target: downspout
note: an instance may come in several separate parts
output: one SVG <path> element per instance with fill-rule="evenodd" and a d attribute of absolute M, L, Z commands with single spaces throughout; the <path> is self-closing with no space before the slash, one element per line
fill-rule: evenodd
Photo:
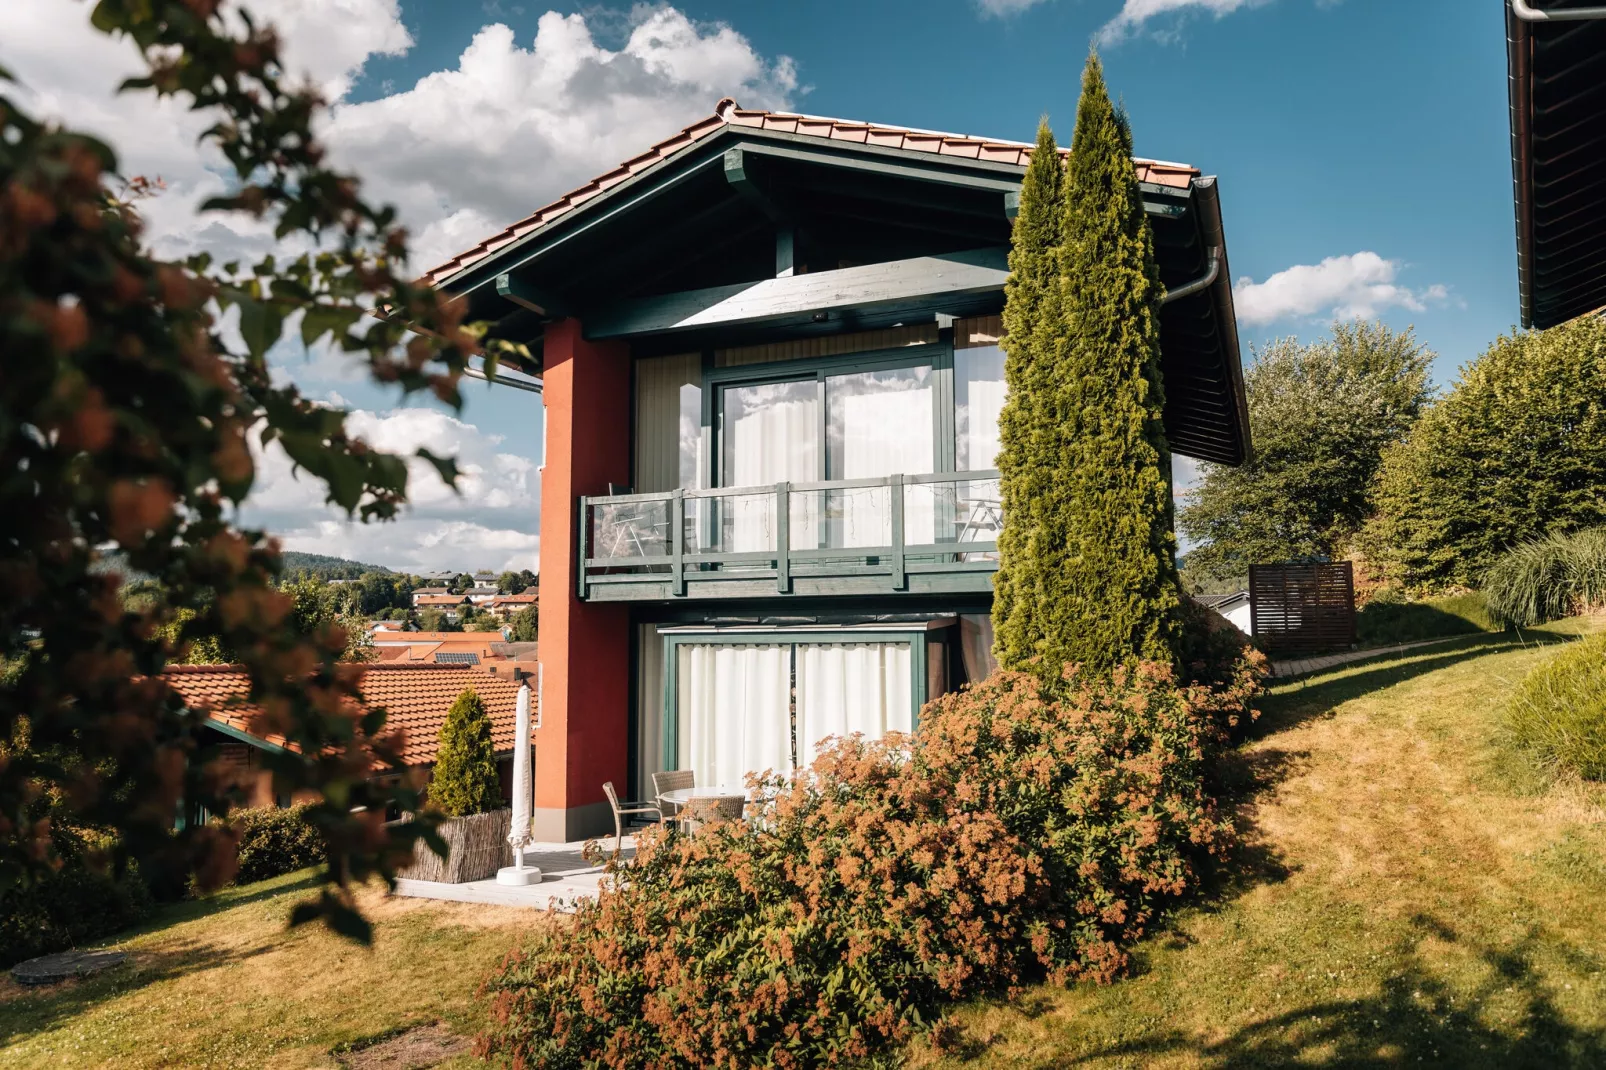
<path fill-rule="evenodd" d="M 1162 305 L 1167 304 L 1206 289 L 1216 281 L 1220 272 L 1220 248 L 1212 244 L 1207 251 L 1208 264 L 1205 274 L 1187 283 L 1173 289 L 1168 289 L 1161 301 Z"/>
<path fill-rule="evenodd" d="M 1606 7 L 1596 7 L 1542 10 L 1534 8 L 1525 0 L 1511 0 L 1511 11 L 1519 19 L 1528 23 L 1562 21 L 1578 21 L 1606 19 Z"/>

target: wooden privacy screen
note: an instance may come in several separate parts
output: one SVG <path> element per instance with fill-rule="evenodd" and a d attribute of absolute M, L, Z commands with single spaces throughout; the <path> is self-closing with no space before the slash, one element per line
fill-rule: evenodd
<path fill-rule="evenodd" d="M 1250 565 L 1249 573 L 1252 631 L 1266 653 L 1275 655 L 1324 653 L 1349 647 L 1356 642 L 1356 622 L 1352 564 L 1346 563 Z"/>

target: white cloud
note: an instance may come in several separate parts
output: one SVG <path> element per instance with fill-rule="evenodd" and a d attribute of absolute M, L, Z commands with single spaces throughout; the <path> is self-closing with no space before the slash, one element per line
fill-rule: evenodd
<path fill-rule="evenodd" d="M 506 451 L 503 438 L 435 409 L 404 408 L 382 413 L 356 409 L 348 418 L 348 429 L 380 450 L 410 455 L 422 446 L 439 455 L 456 456 L 462 474 L 455 494 L 425 461 L 409 461 L 409 502 L 397 520 L 384 523 L 349 522 L 337 509 L 322 504 L 321 484 L 304 473 L 298 474 L 277 444 L 258 451 L 258 481 L 242 510 L 243 522 L 278 533 L 287 549 L 333 554 L 400 569 L 481 568 L 536 568 L 539 522 L 539 473 L 533 459 Z"/>
<path fill-rule="evenodd" d="M 1121 11 L 1099 30 L 1096 39 L 1101 46 L 1115 44 L 1140 32 L 1150 20 L 1177 12 L 1208 12 L 1219 18 L 1245 7 L 1259 6 L 1271 0 L 1124 0 Z"/>
<path fill-rule="evenodd" d="M 1371 251 L 1327 258 L 1314 265 L 1297 265 L 1271 275 L 1259 284 L 1247 276 L 1236 280 L 1232 291 L 1239 321 L 1258 325 L 1286 318 L 1327 315 L 1339 318 L 1370 318 L 1391 307 L 1423 312 L 1430 304 L 1445 302 L 1449 297 L 1448 287 L 1437 283 L 1416 291 L 1396 283 L 1402 262 L 1386 259 Z"/>
<path fill-rule="evenodd" d="M 338 161 L 363 173 L 373 194 L 397 204 L 415 235 L 414 266 L 427 268 L 711 112 L 718 97 L 731 94 L 750 106 L 785 106 L 798 85 L 793 62 L 785 56 L 766 61 L 738 32 L 725 24 L 699 25 L 672 7 L 634 11 L 623 47 L 613 52 L 598 44 L 584 15 L 543 14 L 530 47 L 521 47 L 510 28 L 499 23 L 483 27 L 460 56 L 455 69 L 432 72 L 401 93 L 336 108 L 324 135 Z"/>

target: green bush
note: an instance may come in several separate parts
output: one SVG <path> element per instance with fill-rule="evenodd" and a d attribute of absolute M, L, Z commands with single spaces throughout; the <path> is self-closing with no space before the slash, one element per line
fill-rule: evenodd
<path fill-rule="evenodd" d="M 837 740 L 795 781 L 772 776 L 757 786 L 772 799 L 761 821 L 710 826 L 691 838 L 655 831 L 643 835 L 626 881 L 580 907 L 572 925 L 539 928 L 486 982 L 495 1024 L 480 1041 L 480 1053 L 523 1065 L 549 1067 L 837 1066 L 863 1063 L 934 1022 L 950 1000 L 991 992 L 1008 994 L 1033 981 L 1111 980 L 1128 968 L 1130 947 L 1165 905 L 1197 884 L 1200 861 L 1226 848 L 1232 833 L 1205 787 L 1209 769 L 1258 684 L 1261 661 L 1240 648 L 1232 683 L 1217 690 L 1176 685 L 1170 666 L 1151 663 L 1046 683 L 1036 673 L 1005 672 L 927 705 L 917 735 Z"/>
<path fill-rule="evenodd" d="M 1357 612 L 1357 639 L 1360 646 L 1377 646 L 1475 633 L 1501 631 L 1502 625 L 1491 613 L 1481 593 L 1474 592 L 1418 601 L 1406 601 L 1389 592 L 1375 597 Z"/>
<path fill-rule="evenodd" d="M 489 812 L 502 807 L 502 801 L 489 716 L 481 699 L 473 689 L 467 689 L 458 696 L 451 707 L 439 733 L 437 758 L 428 790 L 429 803 L 449 817 L 459 817 Z"/>
<path fill-rule="evenodd" d="M 63 865 L 31 884 L 8 883 L 0 891 L 0 970 L 30 958 L 83 945 L 121 930 L 147 918 L 153 907 L 151 896 L 134 865 L 119 876 L 99 867 L 95 855 L 110 848 L 110 841 L 100 834 L 55 824 L 50 837 Z"/>
<path fill-rule="evenodd" d="M 1565 534 L 1556 533 L 1521 544 L 1501 557 L 1484 576 L 1484 593 L 1492 611 L 1499 620 L 1520 626 L 1531 626 L 1595 608 L 1606 607 L 1606 526 Z"/>
<path fill-rule="evenodd" d="M 229 815 L 228 822 L 239 836 L 238 869 L 235 880 L 239 885 L 251 883 L 323 863 L 326 857 L 324 842 L 319 832 L 307 819 L 308 805 L 299 805 L 284 809 L 265 807 L 236 810 Z"/>
<path fill-rule="evenodd" d="M 1606 780 L 1606 633 L 1573 643 L 1532 670 L 1519 686 L 1508 706 L 1508 722 L 1519 745 L 1547 764 L 1592 780 Z"/>

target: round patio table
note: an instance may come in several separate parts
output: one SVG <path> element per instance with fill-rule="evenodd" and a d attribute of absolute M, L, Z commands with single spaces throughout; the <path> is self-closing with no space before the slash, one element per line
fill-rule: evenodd
<path fill-rule="evenodd" d="M 731 819 L 739 819 L 747 799 L 746 789 L 715 786 L 703 786 L 668 790 L 658 796 L 659 801 L 674 804 L 681 812 L 679 819 L 688 832 L 693 831 L 696 824 L 702 824 L 688 819 L 684 814 L 684 810 L 693 799 L 705 799 L 716 800 L 720 811 Z"/>

